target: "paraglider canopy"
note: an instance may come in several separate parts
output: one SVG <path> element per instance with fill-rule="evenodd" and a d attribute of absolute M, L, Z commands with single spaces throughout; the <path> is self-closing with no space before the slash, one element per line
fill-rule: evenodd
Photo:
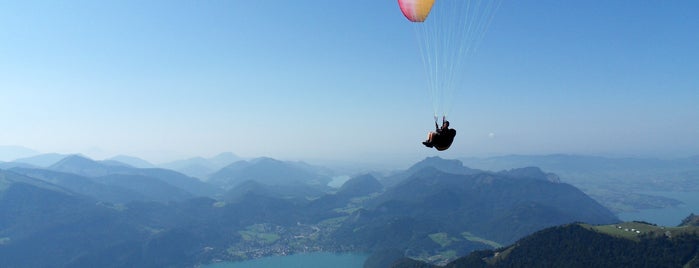
<path fill-rule="evenodd" d="M 399 5 L 402 12 L 407 19 L 413 22 L 424 22 L 431 10 L 435 0 L 398 0 Z"/>

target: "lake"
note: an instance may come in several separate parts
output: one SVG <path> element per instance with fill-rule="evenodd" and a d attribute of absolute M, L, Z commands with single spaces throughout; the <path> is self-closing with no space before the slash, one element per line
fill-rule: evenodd
<path fill-rule="evenodd" d="M 279 267 L 292 268 L 323 268 L 327 267 L 340 268 L 362 268 L 365 260 L 368 258 L 368 255 L 362 254 L 317 252 L 319 253 L 298 254 L 283 256 L 271 256 L 252 260 L 237 262 L 225 262 L 208 265 L 203 267 L 210 268 L 275 268 Z"/>
<path fill-rule="evenodd" d="M 352 177 L 346 175 L 342 175 L 340 176 L 336 176 L 332 178 L 332 179 L 327 185 L 334 188 L 339 188 L 347 181 Z"/>
<path fill-rule="evenodd" d="M 646 194 L 671 198 L 678 200 L 685 203 L 679 206 L 659 209 L 647 209 L 634 212 L 627 212 L 619 213 L 618 216 L 622 221 L 632 221 L 637 220 L 657 224 L 663 226 L 676 226 L 680 224 L 682 220 L 686 218 L 690 213 L 699 214 L 699 193 L 695 192 L 642 192 Z"/>

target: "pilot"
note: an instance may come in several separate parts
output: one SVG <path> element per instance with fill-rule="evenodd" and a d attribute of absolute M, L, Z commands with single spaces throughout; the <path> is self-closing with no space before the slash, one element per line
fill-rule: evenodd
<path fill-rule="evenodd" d="M 429 132 L 426 141 L 422 142 L 426 147 L 433 147 L 439 151 L 442 151 L 448 149 L 452 143 L 456 134 L 456 130 L 449 128 L 449 121 L 446 121 L 444 116 L 442 119 L 443 122 L 441 127 L 439 127 L 435 118 L 435 132 Z"/>

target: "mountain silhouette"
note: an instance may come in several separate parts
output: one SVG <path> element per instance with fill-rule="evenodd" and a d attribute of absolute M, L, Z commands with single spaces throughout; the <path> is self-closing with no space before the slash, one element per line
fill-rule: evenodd
<path fill-rule="evenodd" d="M 111 160 L 123 163 L 133 167 L 140 168 L 155 168 L 155 165 L 152 164 L 145 160 L 135 157 L 123 155 L 118 155 L 107 160 Z"/>
<path fill-rule="evenodd" d="M 396 185 L 403 181 L 414 174 L 426 168 L 432 168 L 446 173 L 467 175 L 481 173 L 481 170 L 472 169 L 464 166 L 460 160 L 448 160 L 436 156 L 434 157 L 428 157 L 419 162 L 416 163 L 406 170 L 390 176 L 381 179 L 381 182 L 387 187 L 391 187 Z"/>
<path fill-rule="evenodd" d="M 177 171 L 190 176 L 202 179 L 206 179 L 210 175 L 220 169 L 230 164 L 241 160 L 241 158 L 230 152 L 226 152 L 217 155 L 211 158 L 196 157 L 187 159 L 170 162 L 159 165 L 160 167 Z"/>
<path fill-rule="evenodd" d="M 563 183 L 557 183 L 537 178 L 521 178 L 486 172 L 470 175 L 465 175 L 446 173 L 431 167 L 426 167 L 367 203 L 364 209 L 356 211 L 338 232 L 338 236 L 353 237 L 354 241 L 372 249 L 393 248 L 404 249 L 411 244 L 420 247 L 434 248 L 434 243 L 429 236 L 438 233 L 459 237 L 466 232 L 478 237 L 501 244 L 509 243 L 543 228 L 577 221 L 601 224 L 619 222 L 614 214 L 573 186 Z M 493 247 L 487 244 L 463 239 L 458 243 L 451 243 L 448 247 L 455 250 L 464 250 L 468 252 L 475 249 Z"/>
<path fill-rule="evenodd" d="M 298 183 L 302 183 L 315 186 L 320 189 L 327 188 L 327 183 L 330 182 L 330 178 L 313 172 L 292 163 L 285 162 L 270 158 L 260 158 L 249 161 L 239 161 L 231 164 L 212 174 L 209 178 L 208 182 L 226 189 L 230 189 L 243 182 L 250 180 L 269 185 L 288 185 Z"/>
<path fill-rule="evenodd" d="M 136 192 L 116 185 L 111 185 L 100 182 L 92 178 L 85 177 L 74 174 L 35 168 L 13 168 L 10 171 L 30 177 L 37 178 L 69 190 L 75 193 L 81 194 L 101 201 L 115 203 L 124 203 L 139 200 L 144 201 L 150 198 Z"/>
<path fill-rule="evenodd" d="M 90 178 L 105 177 L 112 175 L 120 175 L 131 178 L 125 181 L 137 184 L 139 180 L 133 180 L 134 176 L 140 176 L 141 179 L 153 178 L 188 192 L 195 196 L 213 196 L 220 192 L 215 186 L 207 184 L 199 180 L 171 170 L 156 168 L 135 168 L 120 162 L 114 161 L 97 161 L 84 157 L 76 155 L 71 155 L 59 161 L 48 168 L 50 170 L 74 174 Z M 139 186 L 126 187 L 126 185 L 120 185 L 123 187 L 134 189 Z M 126 176 L 131 175 L 132 177 Z"/>
<path fill-rule="evenodd" d="M 124 172 L 132 167 L 119 162 L 113 161 L 100 161 L 100 162 L 78 155 L 69 155 L 47 168 L 51 170 L 75 174 L 88 177 L 97 177 Z"/>
<path fill-rule="evenodd" d="M 29 164 L 33 166 L 45 168 L 50 166 L 70 155 L 54 153 L 50 153 L 46 154 L 42 154 L 24 158 L 17 159 L 12 162 Z"/>
<path fill-rule="evenodd" d="M 384 189 L 382 185 L 373 175 L 367 174 L 355 177 L 354 177 L 345 182 L 339 189 L 336 194 L 340 196 L 355 197 L 363 196 L 380 192 Z"/>
<path fill-rule="evenodd" d="M 497 174 L 513 178 L 518 178 L 535 179 L 554 182 L 557 183 L 561 182 L 561 179 L 556 174 L 552 173 L 547 173 L 543 172 L 540 168 L 536 167 L 527 167 L 523 168 L 517 168 L 501 171 Z"/>

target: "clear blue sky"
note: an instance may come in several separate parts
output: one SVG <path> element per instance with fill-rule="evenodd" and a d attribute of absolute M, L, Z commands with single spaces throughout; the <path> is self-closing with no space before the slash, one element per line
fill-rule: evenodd
<path fill-rule="evenodd" d="M 227 150 L 245 157 L 265 156 L 293 160 L 414 161 L 438 153 L 419 144 L 433 125 L 431 104 L 413 30 L 393 0 L 324 1 L 320 0 L 294 1 L 268 0 L 241 1 L 0 1 L 0 145 L 21 145 L 43 152 L 83 153 L 98 159 L 124 153 L 157 162 L 192 156 L 210 156 Z M 471 69 L 456 95 L 450 119 L 459 134 L 451 150 L 438 154 L 444 157 L 561 153 L 674 157 L 699 153 L 699 0 L 659 1 L 504 1 L 477 53 L 468 59 Z"/>

